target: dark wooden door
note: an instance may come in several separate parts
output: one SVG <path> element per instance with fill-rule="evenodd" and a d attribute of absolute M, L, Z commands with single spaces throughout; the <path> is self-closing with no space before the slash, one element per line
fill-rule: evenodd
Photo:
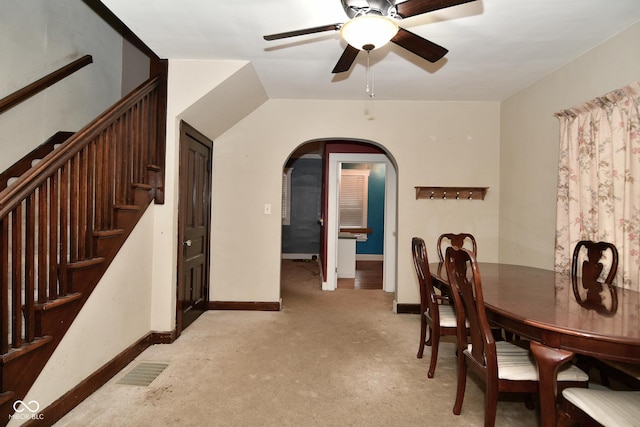
<path fill-rule="evenodd" d="M 208 293 L 209 285 L 211 201 L 211 192 L 212 176 L 211 171 L 213 142 L 185 122 L 181 122 L 179 181 L 179 219 L 178 278 L 177 307 L 177 330 L 178 334 L 207 309 L 209 297 Z"/>

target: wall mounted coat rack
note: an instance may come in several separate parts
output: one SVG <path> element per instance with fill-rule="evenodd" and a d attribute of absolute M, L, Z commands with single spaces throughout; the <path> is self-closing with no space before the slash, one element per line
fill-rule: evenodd
<path fill-rule="evenodd" d="M 438 187 L 416 186 L 416 199 L 431 199 L 460 200 L 484 200 L 488 187 Z"/>

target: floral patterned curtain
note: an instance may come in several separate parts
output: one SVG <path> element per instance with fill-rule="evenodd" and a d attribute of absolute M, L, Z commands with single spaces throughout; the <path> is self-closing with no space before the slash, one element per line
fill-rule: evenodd
<path fill-rule="evenodd" d="M 555 256 L 555 271 L 570 272 L 572 251 L 579 240 L 607 241 L 615 244 L 619 253 L 619 266 L 616 281 L 619 286 L 640 291 L 640 81 L 579 106 L 556 113 L 560 121 L 560 153 L 557 204 L 557 224 Z"/>

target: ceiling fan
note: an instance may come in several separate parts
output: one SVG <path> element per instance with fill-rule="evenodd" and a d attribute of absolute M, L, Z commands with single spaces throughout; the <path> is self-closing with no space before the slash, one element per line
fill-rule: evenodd
<path fill-rule="evenodd" d="M 349 43 L 331 73 L 345 72 L 350 69 L 358 54 L 362 50 L 369 52 L 382 46 L 390 41 L 425 59 L 430 62 L 435 62 L 445 56 L 449 50 L 398 26 L 398 20 L 469 2 L 476 0 L 407 0 L 397 4 L 395 0 L 341 0 L 342 6 L 349 19 L 346 23 L 337 23 L 263 36 L 268 41 L 327 31 L 340 31 L 343 38 Z"/>

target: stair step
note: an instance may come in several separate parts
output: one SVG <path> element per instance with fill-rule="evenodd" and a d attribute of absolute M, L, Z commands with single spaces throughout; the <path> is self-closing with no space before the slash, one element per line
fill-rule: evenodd
<path fill-rule="evenodd" d="M 43 337 L 35 338 L 32 342 L 28 343 L 24 343 L 20 348 L 8 350 L 10 351 L 0 356 L 0 364 L 5 365 L 13 360 L 14 360 L 33 351 L 38 350 L 53 340 L 52 336 L 45 336 Z"/>
<path fill-rule="evenodd" d="M 131 185 L 131 186 L 134 191 L 134 204 L 140 206 L 148 204 L 152 200 L 153 196 L 153 192 L 154 188 L 151 185 L 143 183 L 135 183 Z"/>
<path fill-rule="evenodd" d="M 107 238 L 118 237 L 122 236 L 125 232 L 125 230 L 121 229 L 109 229 L 111 230 L 94 231 L 93 234 L 94 237 L 100 239 Z"/>
<path fill-rule="evenodd" d="M 124 211 L 140 211 L 141 209 L 139 206 L 135 205 L 126 205 L 122 204 L 124 205 L 114 205 L 114 209 Z"/>
<path fill-rule="evenodd" d="M 149 191 L 153 189 L 153 188 L 151 185 L 143 183 L 133 183 L 135 184 L 131 184 L 132 188 L 145 190 Z"/>
<path fill-rule="evenodd" d="M 161 167 L 157 165 L 151 164 L 147 164 L 147 178 L 150 185 L 152 186 L 153 190 L 151 193 L 152 197 L 156 204 L 164 204 L 164 193 L 163 176 Z"/>
<path fill-rule="evenodd" d="M 121 245 L 123 240 L 126 236 L 126 230 L 119 228 L 106 230 L 96 231 L 93 232 L 93 255 L 104 257 L 109 259 L 111 255 L 115 253 Z"/>
<path fill-rule="evenodd" d="M 114 205 L 115 217 L 115 226 L 126 230 L 130 230 L 134 227 L 138 220 L 142 215 L 148 204 L 142 204 L 138 205 L 133 204 L 131 205 L 124 204 L 122 205 Z"/>
<path fill-rule="evenodd" d="M 75 292 L 75 293 L 69 294 L 47 302 L 45 303 L 35 305 L 35 311 L 43 312 L 54 309 L 73 302 L 81 298 L 83 294 Z"/>
<path fill-rule="evenodd" d="M 105 262 L 105 258 L 101 257 L 97 257 L 89 259 L 78 261 L 67 264 L 67 270 L 80 270 L 90 268 L 101 264 Z"/>

